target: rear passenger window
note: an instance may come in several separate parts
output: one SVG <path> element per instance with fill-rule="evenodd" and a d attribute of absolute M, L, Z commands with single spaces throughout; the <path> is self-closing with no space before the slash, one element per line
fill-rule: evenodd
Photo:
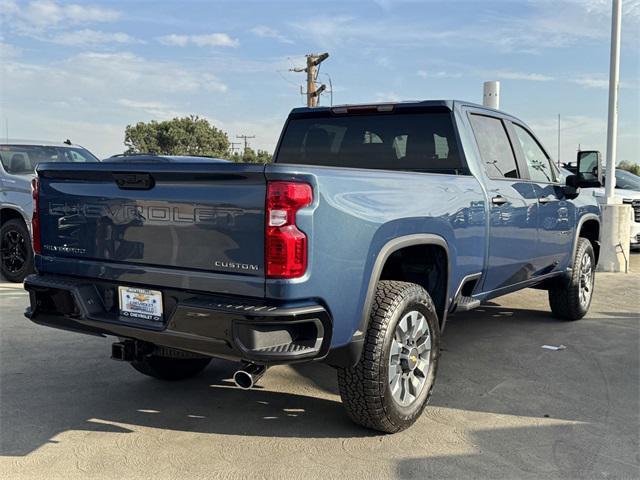
<path fill-rule="evenodd" d="M 470 117 L 473 130 L 488 176 L 492 178 L 519 178 L 515 156 L 502 121 L 500 119 L 483 115 L 472 114 Z"/>

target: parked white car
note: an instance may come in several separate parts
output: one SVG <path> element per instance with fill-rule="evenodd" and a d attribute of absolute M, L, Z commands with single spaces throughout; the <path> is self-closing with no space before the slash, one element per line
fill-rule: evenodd
<path fill-rule="evenodd" d="M 620 202 L 631 205 L 633 209 L 632 215 L 631 228 L 630 245 L 632 249 L 640 248 L 640 177 L 621 169 L 616 169 L 616 187 L 614 191 L 615 198 Z M 605 187 L 597 187 L 595 188 L 582 188 L 582 192 L 595 196 L 601 204 L 605 202 Z M 560 168 L 561 174 L 565 177 L 574 173 L 565 168 Z"/>

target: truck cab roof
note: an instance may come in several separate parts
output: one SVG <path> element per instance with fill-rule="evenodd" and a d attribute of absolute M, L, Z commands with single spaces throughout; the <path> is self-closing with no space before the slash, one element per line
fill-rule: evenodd
<path fill-rule="evenodd" d="M 298 107 L 293 109 L 291 113 L 304 113 L 332 111 L 338 113 L 346 113 L 350 110 L 355 111 L 369 109 L 376 109 L 380 111 L 392 111 L 396 109 L 407 109 L 437 107 L 444 108 L 452 111 L 458 106 L 462 105 L 494 112 L 506 116 L 512 117 L 503 111 L 493 109 L 477 103 L 462 100 L 452 99 L 435 99 L 431 100 L 411 100 L 392 102 L 379 102 L 352 104 L 344 104 L 329 106 L 311 107 Z"/>

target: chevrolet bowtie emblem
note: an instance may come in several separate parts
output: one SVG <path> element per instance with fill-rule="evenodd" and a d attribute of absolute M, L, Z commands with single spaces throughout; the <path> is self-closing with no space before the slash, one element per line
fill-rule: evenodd
<path fill-rule="evenodd" d="M 148 298 L 148 296 L 141 294 L 139 294 L 134 297 L 134 298 L 139 301 L 142 302 L 146 301 Z"/>

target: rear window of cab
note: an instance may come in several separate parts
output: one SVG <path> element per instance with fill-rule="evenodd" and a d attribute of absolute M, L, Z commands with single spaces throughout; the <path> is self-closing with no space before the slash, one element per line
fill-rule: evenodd
<path fill-rule="evenodd" d="M 276 163 L 358 168 L 396 170 L 442 173 L 460 173 L 466 170 L 466 166 L 460 154 L 451 112 L 436 111 L 415 113 L 380 113 L 349 115 L 333 115 L 328 112 L 324 116 L 293 117 L 288 122 L 275 158 Z"/>

